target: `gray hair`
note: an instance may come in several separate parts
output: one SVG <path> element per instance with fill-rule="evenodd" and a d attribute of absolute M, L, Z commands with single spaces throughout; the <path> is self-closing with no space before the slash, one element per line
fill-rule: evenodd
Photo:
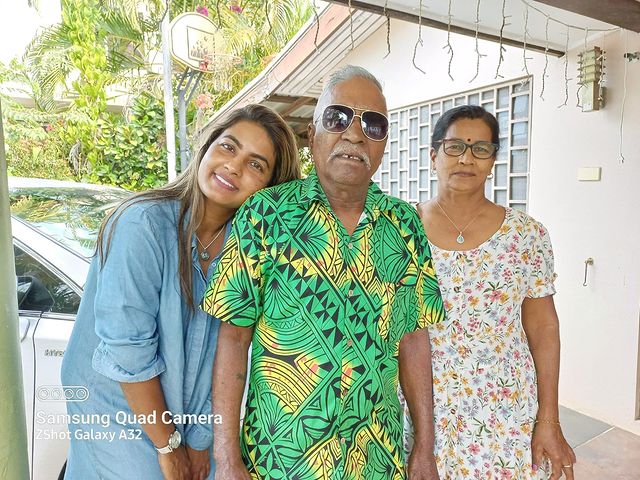
<path fill-rule="evenodd" d="M 338 84 L 355 78 L 362 78 L 371 82 L 378 88 L 381 94 L 383 93 L 380 81 L 371 73 L 366 69 L 362 67 L 353 65 L 345 65 L 332 73 L 326 81 L 315 108 L 313 116 L 313 123 L 317 120 L 321 114 L 324 106 L 323 103 L 324 98 L 332 92 Z"/>

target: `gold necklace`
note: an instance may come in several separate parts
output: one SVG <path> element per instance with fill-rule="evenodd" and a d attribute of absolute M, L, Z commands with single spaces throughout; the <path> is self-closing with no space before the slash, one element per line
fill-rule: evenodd
<path fill-rule="evenodd" d="M 205 246 L 203 244 L 198 237 L 197 234 L 195 235 L 198 242 L 202 248 L 202 250 L 199 255 L 202 260 L 206 261 L 210 259 L 210 255 L 207 250 L 220 235 L 224 230 L 226 224 L 223 224 L 219 231 L 218 232 L 209 243 Z"/>
<path fill-rule="evenodd" d="M 463 244 L 465 240 L 463 233 L 471 224 L 475 220 L 476 220 L 485 207 L 481 207 L 476 215 L 461 229 L 455 224 L 451 218 L 440 204 L 438 200 L 434 199 L 437 205 L 452 225 L 454 226 L 455 230 L 459 232 L 459 234 L 456 239 L 457 244 Z"/>

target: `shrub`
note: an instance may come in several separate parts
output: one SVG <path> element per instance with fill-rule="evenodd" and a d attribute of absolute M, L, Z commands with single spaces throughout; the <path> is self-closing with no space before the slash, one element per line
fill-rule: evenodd
<path fill-rule="evenodd" d="M 157 187 L 165 184 L 167 180 L 164 115 L 163 102 L 148 93 L 143 93 L 136 97 L 127 118 L 123 116 L 109 120 L 101 119 L 98 125 L 99 130 L 96 148 L 102 158 L 93 170 L 88 174 L 88 179 L 93 182 L 117 185 L 130 190 L 139 190 Z"/>
<path fill-rule="evenodd" d="M 64 123 L 62 119 L 55 120 L 52 115 L 44 114 L 32 109 L 9 103 L 3 104 L 4 129 L 8 174 L 14 176 L 54 179 L 75 179 L 73 171 L 69 164 L 65 146 L 59 134 Z"/>

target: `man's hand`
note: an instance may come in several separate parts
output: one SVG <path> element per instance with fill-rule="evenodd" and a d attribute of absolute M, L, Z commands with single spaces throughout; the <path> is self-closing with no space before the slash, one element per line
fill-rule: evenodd
<path fill-rule="evenodd" d="M 411 455 L 410 455 L 407 468 L 407 480 L 439 480 L 439 475 L 437 470 L 436 463 L 432 448 L 428 448 L 419 444 L 414 444 Z"/>
<path fill-rule="evenodd" d="M 170 453 L 162 454 L 158 453 L 158 460 L 164 480 L 191 480 L 191 468 L 189 458 L 184 446 L 180 446 L 179 448 Z"/>
<path fill-rule="evenodd" d="M 231 461 L 226 459 L 222 461 L 216 461 L 215 480 L 252 480 L 252 478 L 243 462 L 239 459 Z"/>
<path fill-rule="evenodd" d="M 186 448 L 187 455 L 189 459 L 191 467 L 191 480 L 205 480 L 208 476 L 210 472 L 210 449 L 198 450 L 193 449 L 187 445 Z"/>

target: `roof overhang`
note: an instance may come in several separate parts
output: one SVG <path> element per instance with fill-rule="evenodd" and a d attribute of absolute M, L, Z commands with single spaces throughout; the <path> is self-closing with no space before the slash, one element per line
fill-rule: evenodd
<path fill-rule="evenodd" d="M 350 11 L 348 7 L 329 3 L 317 16 L 312 17 L 257 77 L 237 94 L 215 114 L 205 128 L 224 117 L 231 111 L 251 103 L 260 103 L 277 111 L 288 123 L 305 144 L 308 125 L 311 121 L 317 98 L 321 92 L 325 75 L 337 63 L 365 40 L 383 24 L 385 19 L 378 14 L 357 10 Z"/>
<path fill-rule="evenodd" d="M 475 36 L 477 29 L 479 38 L 492 41 L 501 41 L 506 45 L 522 47 L 526 44 L 527 49 L 547 52 L 561 57 L 566 49 L 568 25 L 570 27 L 570 47 L 583 40 L 585 31 L 595 32 L 613 30 L 621 26 L 636 31 L 640 31 L 640 0 L 589 0 L 573 1 L 547 0 L 542 2 L 530 0 L 483 0 L 479 1 L 480 11 L 475 10 L 478 2 L 470 0 L 464 2 L 449 0 L 328 0 L 332 3 L 345 5 L 362 10 L 437 29 L 446 30 L 464 35 Z M 619 23 L 610 23 L 613 19 Z"/>
<path fill-rule="evenodd" d="M 538 0 L 539 3 L 561 8 L 565 10 L 602 21 L 635 32 L 640 32 L 640 0 Z"/>
<path fill-rule="evenodd" d="M 325 79 L 337 64 L 391 18 L 475 37 L 477 28 L 478 37 L 512 46 L 545 52 L 551 55 L 562 56 L 566 50 L 581 45 L 585 40 L 585 35 L 618 29 L 618 24 L 604 23 L 605 18 L 612 21 L 624 10 L 629 20 L 640 14 L 640 0 L 554 1 L 537 2 L 530 0 L 480 0 L 480 22 L 476 25 L 476 1 L 452 2 L 451 18 L 449 22 L 449 0 L 422 0 L 422 11 L 417 0 L 379 0 L 365 1 L 333 0 L 315 16 L 311 18 L 260 74 L 217 112 L 206 127 L 225 116 L 232 110 L 251 103 L 259 103 L 270 107 L 281 114 L 302 140 L 306 142 L 307 126 L 312 120 L 313 111 Z M 566 10 L 546 5 L 546 3 L 566 6 Z M 579 13 L 589 14 L 598 18 L 590 18 Z M 504 4 L 506 20 L 501 13 Z M 630 26 L 640 27 L 634 20 Z"/>

